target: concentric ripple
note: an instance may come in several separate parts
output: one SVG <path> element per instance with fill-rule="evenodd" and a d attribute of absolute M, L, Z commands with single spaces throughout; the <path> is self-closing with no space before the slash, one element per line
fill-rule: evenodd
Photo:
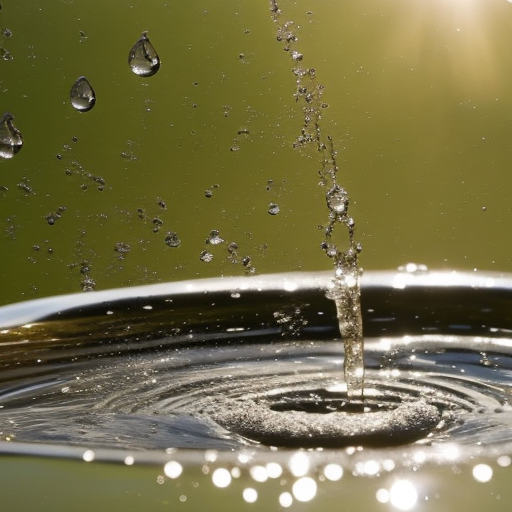
<path fill-rule="evenodd" d="M 432 451 L 449 442 L 462 447 L 512 444 L 512 409 L 509 405 L 512 386 L 512 341 L 495 318 L 486 335 L 458 334 L 466 325 L 448 322 L 440 310 L 437 319 L 444 327 L 431 334 L 431 322 L 414 328 L 393 309 L 404 302 L 405 287 L 380 306 L 385 287 L 363 287 L 367 330 L 371 335 L 365 339 L 366 392 L 362 402 L 348 401 L 343 378 L 343 343 L 336 337 L 334 309 L 318 286 L 292 288 L 287 280 L 278 294 L 257 281 L 258 307 L 247 288 L 242 295 L 231 281 L 227 290 L 204 290 L 182 297 L 170 295 L 142 297 L 138 289 L 136 297 L 90 303 L 3 330 L 2 354 L 4 366 L 0 375 L 0 434 L 3 440 L 113 448 L 146 449 L 188 448 L 227 450 L 266 446 L 333 447 L 352 445 L 386 446 L 419 442 Z M 435 306 L 437 296 L 416 304 L 419 312 Z M 175 310 L 164 312 L 171 299 Z M 208 312 L 205 303 L 218 308 Z M 400 334 L 406 324 L 408 334 Z M 87 324 L 90 333 L 82 334 Z"/>

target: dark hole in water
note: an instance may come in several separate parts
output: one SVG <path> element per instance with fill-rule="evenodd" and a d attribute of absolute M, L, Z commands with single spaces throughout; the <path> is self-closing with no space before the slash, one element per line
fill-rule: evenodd
<path fill-rule="evenodd" d="M 346 393 L 333 393 L 326 390 L 315 390 L 307 393 L 308 396 L 299 393 L 292 396 L 280 396 L 275 403 L 270 404 L 269 408 L 273 411 L 282 412 L 295 411 L 299 411 L 312 414 L 328 414 L 337 412 L 341 412 L 351 414 L 362 414 L 375 412 L 388 411 L 396 408 L 402 401 L 401 397 L 397 395 L 379 396 L 369 398 L 362 400 L 348 399 Z"/>

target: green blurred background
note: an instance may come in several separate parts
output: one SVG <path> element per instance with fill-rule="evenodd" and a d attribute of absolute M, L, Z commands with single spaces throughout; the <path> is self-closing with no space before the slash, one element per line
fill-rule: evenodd
<path fill-rule="evenodd" d="M 296 270 L 327 270 L 333 266 L 319 247 L 323 235 L 318 226 L 328 221 L 323 188 L 318 186 L 319 157 L 312 148 L 292 149 L 302 126 L 304 114 L 294 98 L 296 87 L 292 61 L 277 39 L 267 0 L 120 1 L 14 0 L 1 2 L 0 110 L 11 112 L 26 144 L 15 158 L 0 162 L 0 304 L 81 290 L 87 277 L 100 289 L 162 281 L 248 273 L 241 260 L 248 255 L 257 273 Z M 321 132 L 331 135 L 339 152 L 340 182 L 349 190 L 358 236 L 364 246 L 360 261 L 365 269 L 394 268 L 411 260 L 436 268 L 512 271 L 512 243 L 508 237 L 512 223 L 512 4 L 504 0 L 289 0 L 280 2 L 282 21 L 293 20 L 303 67 L 313 67 L 324 88 Z M 144 30 L 162 59 L 161 69 L 154 77 L 142 78 L 132 73 L 127 62 L 129 50 Z M 84 114 L 74 110 L 69 102 L 69 89 L 80 75 L 85 75 L 97 93 L 96 107 Z M 204 243 L 211 230 L 218 230 L 225 242 L 216 246 Z M 167 232 L 176 232 L 182 243 L 177 249 L 165 245 Z M 238 243 L 236 263 L 228 259 L 227 243 Z M 209 264 L 198 258 L 204 249 L 214 254 Z M 270 202 L 280 205 L 278 216 L 267 213 Z M 66 208 L 51 226 L 45 218 Z"/>

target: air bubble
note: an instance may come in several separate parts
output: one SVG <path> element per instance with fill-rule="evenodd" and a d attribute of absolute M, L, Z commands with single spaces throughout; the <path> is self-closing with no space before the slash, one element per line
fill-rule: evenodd
<path fill-rule="evenodd" d="M 14 117 L 9 112 L 5 112 L 0 121 L 0 157 L 7 159 L 11 158 L 21 150 L 23 143 L 22 136 L 19 130 L 13 124 Z"/>
<path fill-rule="evenodd" d="M 80 112 L 88 112 L 94 107 L 96 100 L 95 92 L 86 77 L 82 76 L 81 75 L 73 85 L 70 92 L 70 100 L 73 107 Z"/>
<path fill-rule="evenodd" d="M 150 77 L 157 73 L 160 67 L 160 59 L 155 49 L 148 39 L 146 31 L 134 45 L 130 51 L 128 60 L 131 70 L 137 75 L 145 77 Z"/>

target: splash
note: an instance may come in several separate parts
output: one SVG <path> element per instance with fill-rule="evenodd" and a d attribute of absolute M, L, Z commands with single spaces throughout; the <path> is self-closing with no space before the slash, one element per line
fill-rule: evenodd
<path fill-rule="evenodd" d="M 340 331 L 344 342 L 345 354 L 345 365 L 344 370 L 348 397 L 352 399 L 362 398 L 364 389 L 364 361 L 363 357 L 364 345 L 360 297 L 360 280 L 362 272 L 358 262 L 358 256 L 363 247 L 355 240 L 354 230 L 355 221 L 349 214 L 349 194 L 338 182 L 338 173 L 337 154 L 331 137 L 322 133 L 320 123 L 322 110 L 329 106 L 322 101 L 323 86 L 317 82 L 315 69 L 300 66 L 305 56 L 294 47 L 298 41 L 292 21 L 284 21 L 277 0 L 269 0 L 272 17 L 277 29 L 276 37 L 290 56 L 293 63 L 292 71 L 296 78 L 296 88 L 295 99 L 302 106 L 304 121 L 300 134 L 293 143 L 295 148 L 313 146 L 320 156 L 321 167 L 319 171 L 320 185 L 326 189 L 326 200 L 328 211 L 328 221 L 324 229 L 325 238 L 320 246 L 334 263 L 335 274 L 328 292 L 328 297 L 335 301 Z M 334 234 L 341 230 L 347 239 L 343 248 L 335 241 Z"/>

